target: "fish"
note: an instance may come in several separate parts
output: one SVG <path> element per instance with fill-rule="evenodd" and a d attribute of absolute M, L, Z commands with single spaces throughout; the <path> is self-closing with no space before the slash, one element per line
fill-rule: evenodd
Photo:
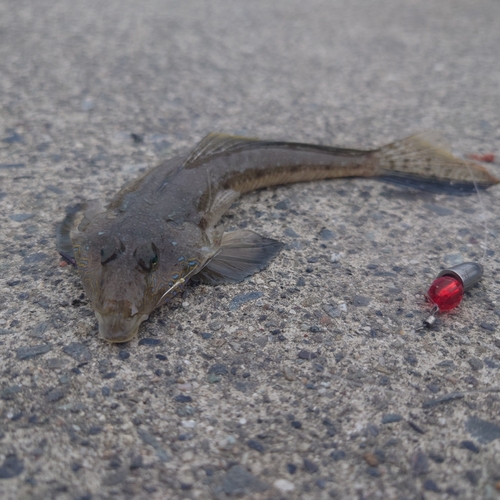
<path fill-rule="evenodd" d="M 423 132 L 372 150 L 359 150 L 312 144 L 262 140 L 217 133 L 208 134 L 188 155 L 180 155 L 165 161 L 123 187 L 106 206 L 95 200 L 69 208 L 57 234 L 57 249 L 64 259 L 76 266 L 86 295 L 97 317 L 100 337 L 112 343 L 126 342 L 136 336 L 140 326 L 152 312 L 180 292 L 189 280 L 214 285 L 239 282 L 264 269 L 282 248 L 282 243 L 246 229 L 226 232 L 218 223 L 222 216 L 241 195 L 254 190 L 284 184 L 348 177 L 377 177 L 430 189 L 438 185 L 447 186 L 458 191 L 478 187 L 486 188 L 500 181 L 481 165 L 456 157 L 445 148 L 435 133 Z"/>

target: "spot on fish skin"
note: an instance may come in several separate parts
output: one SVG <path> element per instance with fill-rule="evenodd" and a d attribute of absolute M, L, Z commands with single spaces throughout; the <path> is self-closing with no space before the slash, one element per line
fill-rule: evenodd
<path fill-rule="evenodd" d="M 185 260 L 186 259 L 182 256 L 181 255 L 178 259 L 178 262 L 181 262 Z"/>
<path fill-rule="evenodd" d="M 177 244 L 177 242 L 173 241 L 171 241 L 171 244 L 174 246 L 178 245 Z"/>
<path fill-rule="evenodd" d="M 173 280 L 177 280 L 179 278 L 179 274 L 175 274 L 171 276 L 173 277 L 172 278 Z"/>
<path fill-rule="evenodd" d="M 198 263 L 198 261 L 196 260 L 190 260 L 188 263 L 189 266 L 192 267 L 196 266 Z"/>
<path fill-rule="evenodd" d="M 102 231 L 98 232 L 98 235 L 100 236 L 105 234 L 105 231 Z"/>

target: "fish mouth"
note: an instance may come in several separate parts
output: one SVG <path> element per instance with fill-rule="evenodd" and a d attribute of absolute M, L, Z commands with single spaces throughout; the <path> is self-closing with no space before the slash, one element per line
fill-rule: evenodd
<path fill-rule="evenodd" d="M 104 314 L 96 310 L 95 313 L 98 320 L 100 336 L 107 341 L 113 343 L 122 343 L 130 340 L 137 335 L 140 324 L 150 316 L 146 314 L 136 314 L 133 316 L 126 318 L 121 315 L 113 314 Z"/>

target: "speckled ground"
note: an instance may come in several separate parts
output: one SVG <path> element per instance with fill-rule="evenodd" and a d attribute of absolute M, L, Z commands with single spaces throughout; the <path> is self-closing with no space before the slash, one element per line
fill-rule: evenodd
<path fill-rule="evenodd" d="M 494 0 L 262 1 L 92 1 L 4 0 L 0 5 L 0 495 L 2 499 L 95 499 L 118 498 L 191 499 L 247 497 L 257 499 L 494 499 L 500 497 L 500 390 L 499 275 L 500 187 L 491 188 L 479 198 L 408 191 L 372 180 L 342 180 L 266 190 L 243 197 L 223 220 L 228 229 L 247 227 L 285 242 L 285 249 L 267 270 L 236 286 L 189 287 L 182 297 L 152 315 L 137 339 L 118 347 L 98 339 L 95 319 L 74 269 L 62 267 L 55 249 L 55 227 L 67 206 L 81 200 L 110 197 L 127 180 L 171 155 L 187 150 L 209 131 L 369 148 L 429 127 L 444 132 L 459 153 L 498 153 L 500 140 L 498 48 L 500 44 L 500 4 Z M 457 311 L 441 318 L 432 330 L 417 330 L 428 309 L 422 295 L 440 269 L 462 260 L 480 260 L 486 267 L 483 281 L 468 293 Z"/>

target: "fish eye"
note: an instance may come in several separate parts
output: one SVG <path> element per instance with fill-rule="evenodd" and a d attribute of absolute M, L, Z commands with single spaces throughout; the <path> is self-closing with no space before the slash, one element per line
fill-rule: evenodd
<path fill-rule="evenodd" d="M 134 256 L 137 262 L 142 269 L 147 272 L 151 272 L 158 264 L 159 260 L 158 251 L 154 243 L 145 243 L 140 245 L 136 248 L 134 252 Z"/>
<path fill-rule="evenodd" d="M 117 258 L 125 249 L 124 244 L 119 239 L 115 237 L 111 237 L 106 241 L 101 249 L 100 253 L 101 257 L 101 264 L 104 265 L 113 260 Z"/>

